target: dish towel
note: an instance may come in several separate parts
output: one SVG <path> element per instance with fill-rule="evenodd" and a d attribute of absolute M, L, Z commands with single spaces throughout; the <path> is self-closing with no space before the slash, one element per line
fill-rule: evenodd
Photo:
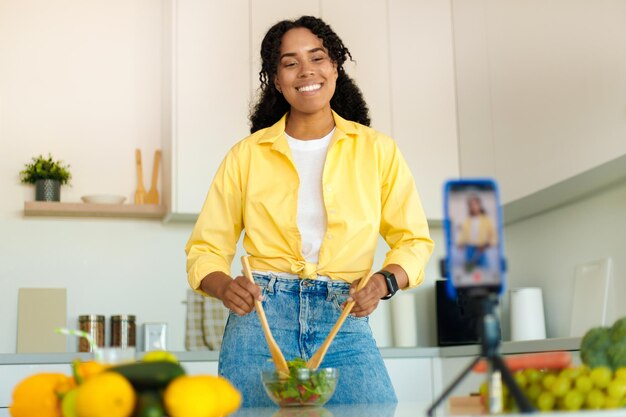
<path fill-rule="evenodd" d="M 187 297 L 185 346 L 187 351 L 219 350 L 221 346 L 224 330 L 229 313 L 220 300 L 209 297 L 205 297 L 188 288 L 187 293 Z"/>

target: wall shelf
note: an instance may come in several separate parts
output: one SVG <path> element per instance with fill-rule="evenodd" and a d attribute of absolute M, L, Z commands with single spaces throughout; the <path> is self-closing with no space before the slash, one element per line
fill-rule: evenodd
<path fill-rule="evenodd" d="M 53 202 L 30 201 L 24 203 L 24 216 L 78 217 L 123 218 L 148 219 L 163 219 L 166 212 L 165 206 L 148 204 L 146 205 L 122 204 L 102 204 Z"/>

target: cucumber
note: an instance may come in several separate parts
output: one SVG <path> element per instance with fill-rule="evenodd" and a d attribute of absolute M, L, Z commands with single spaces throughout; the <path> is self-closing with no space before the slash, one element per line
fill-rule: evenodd
<path fill-rule="evenodd" d="M 155 361 L 151 362 L 142 362 L 120 365 L 107 369 L 122 375 L 138 390 L 153 389 L 158 389 L 165 388 L 174 378 L 185 375 L 185 371 L 179 364 L 167 361 Z"/>
<path fill-rule="evenodd" d="M 144 391 L 139 393 L 135 409 L 132 416 L 135 417 L 161 417 L 165 416 L 165 411 L 159 393 L 154 391 Z"/>

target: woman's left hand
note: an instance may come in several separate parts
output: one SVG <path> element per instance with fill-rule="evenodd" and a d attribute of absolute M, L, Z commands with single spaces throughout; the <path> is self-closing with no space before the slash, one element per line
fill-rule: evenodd
<path fill-rule="evenodd" d="M 370 278 L 365 287 L 357 291 L 357 288 L 361 279 L 357 280 L 351 284 L 350 291 L 350 296 L 347 301 L 348 302 L 354 300 L 355 304 L 351 312 L 351 314 L 357 317 L 364 317 L 369 315 L 376 309 L 381 298 L 387 295 L 388 291 L 383 274 L 373 274 Z"/>

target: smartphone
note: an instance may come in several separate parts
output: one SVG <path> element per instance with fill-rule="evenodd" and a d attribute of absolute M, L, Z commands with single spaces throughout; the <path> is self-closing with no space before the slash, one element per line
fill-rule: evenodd
<path fill-rule="evenodd" d="M 491 293 L 499 294 L 504 290 L 505 272 L 501 208 L 497 184 L 493 179 L 465 179 L 461 180 L 449 180 L 444 187 L 444 229 L 447 254 L 445 272 L 447 280 L 447 294 L 455 300 L 459 291 L 469 296 L 485 296 Z"/>

